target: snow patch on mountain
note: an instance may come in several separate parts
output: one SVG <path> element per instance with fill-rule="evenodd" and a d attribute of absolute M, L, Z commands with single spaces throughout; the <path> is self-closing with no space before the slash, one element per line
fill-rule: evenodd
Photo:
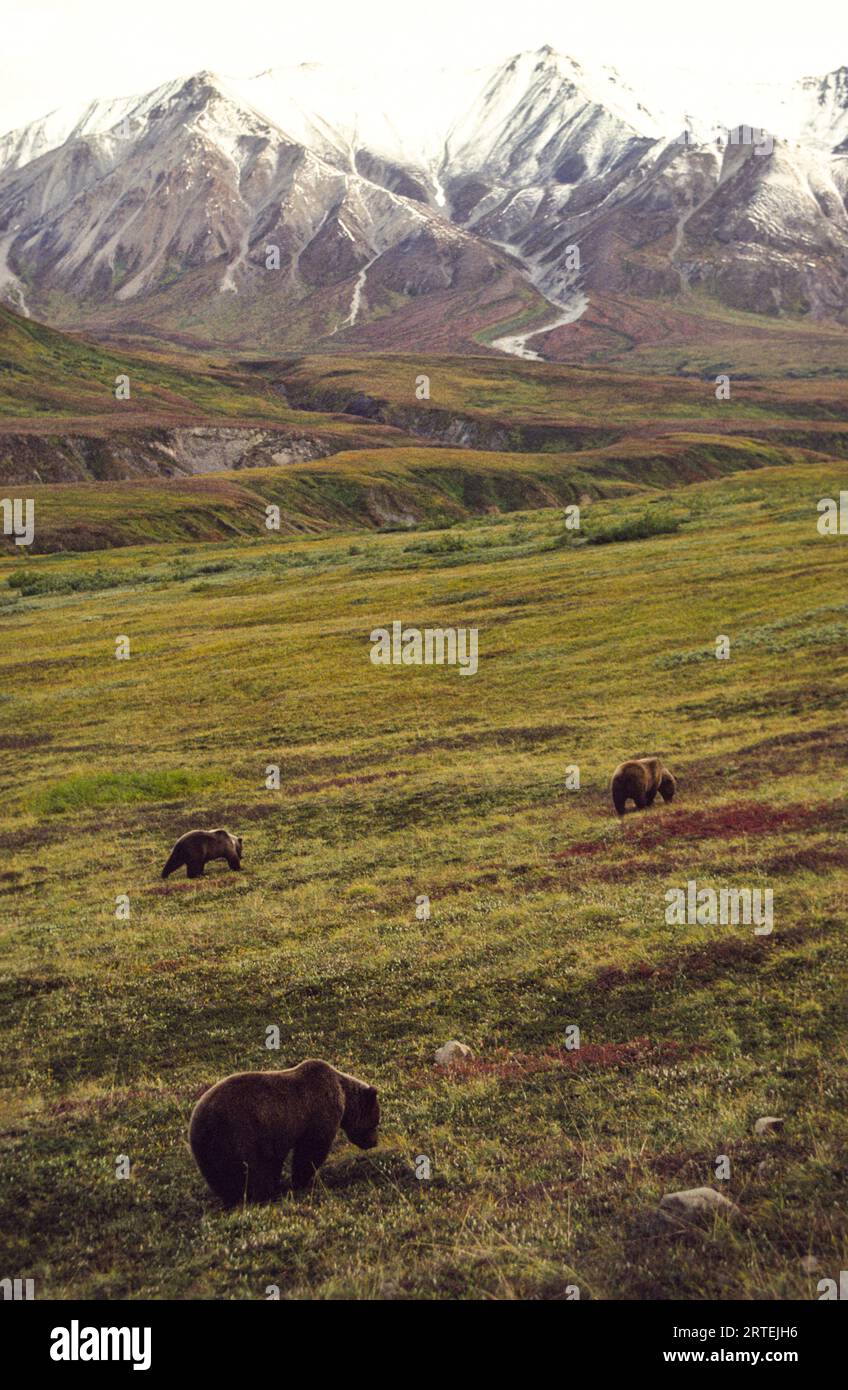
<path fill-rule="evenodd" d="M 24 288 L 19 279 L 8 265 L 7 253 L 16 235 L 15 231 L 0 240 L 0 300 L 4 300 L 25 317 L 30 317 L 30 311 L 26 304 Z"/>
<path fill-rule="evenodd" d="M 349 315 L 342 326 L 354 326 L 358 318 L 361 304 L 362 295 L 366 282 L 368 270 L 379 257 L 375 256 L 359 272 L 354 286 Z"/>

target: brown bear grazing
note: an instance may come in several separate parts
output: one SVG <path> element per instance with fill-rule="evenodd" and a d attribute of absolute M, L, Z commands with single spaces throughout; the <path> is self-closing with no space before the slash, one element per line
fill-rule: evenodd
<path fill-rule="evenodd" d="M 189 1141 L 197 1164 L 212 1190 L 229 1206 L 239 1202 L 268 1200 L 280 1190 L 282 1164 L 292 1149 L 292 1184 L 296 1188 L 307 1186 L 327 1156 L 340 1126 L 352 1142 L 364 1150 L 376 1146 L 380 1113 L 377 1089 L 321 1060 L 307 1059 L 289 1070 L 236 1073 L 219 1082 L 201 1096 L 190 1118 Z"/>
<path fill-rule="evenodd" d="M 658 791 L 667 803 L 672 800 L 676 787 L 675 779 L 656 756 L 641 759 L 625 761 L 616 768 L 611 781 L 612 796 L 617 815 L 624 816 L 627 799 L 633 800 L 637 809 L 644 809 L 651 806 Z"/>
<path fill-rule="evenodd" d="M 179 867 L 186 865 L 188 879 L 203 875 L 205 863 L 213 860 L 226 859 L 231 870 L 240 870 L 243 847 L 243 839 L 234 837 L 223 828 L 210 831 L 195 830 L 185 834 L 176 842 L 162 871 L 162 878 L 166 878 Z"/>

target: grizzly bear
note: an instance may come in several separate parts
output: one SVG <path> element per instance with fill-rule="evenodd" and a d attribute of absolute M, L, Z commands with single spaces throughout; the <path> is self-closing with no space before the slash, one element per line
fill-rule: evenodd
<path fill-rule="evenodd" d="M 289 1152 L 293 1150 L 291 1176 L 294 1189 L 308 1185 L 327 1156 L 340 1126 L 352 1143 L 365 1150 L 376 1146 L 380 1112 L 377 1089 L 321 1060 L 307 1059 L 291 1069 L 237 1073 L 217 1083 L 200 1097 L 190 1118 L 189 1141 L 195 1160 L 210 1187 L 228 1207 L 241 1201 L 267 1201 L 280 1191 L 282 1166 Z"/>
<path fill-rule="evenodd" d="M 226 859 L 231 870 L 240 870 L 243 847 L 243 839 L 234 837 L 223 828 L 210 831 L 196 830 L 186 833 L 176 842 L 162 871 L 162 878 L 166 878 L 179 867 L 186 865 L 188 879 L 203 875 L 205 864 L 213 860 Z"/>
<path fill-rule="evenodd" d="M 666 802 L 672 801 L 676 788 L 675 779 L 657 756 L 622 762 L 614 771 L 611 782 L 612 797 L 617 815 L 624 816 L 627 799 L 633 800 L 637 809 L 644 809 L 651 806 L 658 791 Z"/>

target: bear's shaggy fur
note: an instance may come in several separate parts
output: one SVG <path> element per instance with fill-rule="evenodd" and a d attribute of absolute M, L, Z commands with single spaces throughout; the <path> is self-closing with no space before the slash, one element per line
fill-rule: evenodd
<path fill-rule="evenodd" d="M 634 802 L 637 809 L 644 809 L 651 806 L 658 791 L 666 802 L 672 801 L 676 788 L 675 779 L 657 756 L 623 762 L 614 771 L 611 782 L 612 797 L 617 815 L 623 816 L 628 798 Z"/>
<path fill-rule="evenodd" d="M 327 1156 L 340 1126 L 352 1142 L 364 1150 L 376 1146 L 380 1112 L 377 1089 L 321 1060 L 307 1059 L 289 1070 L 236 1073 L 217 1083 L 198 1100 L 190 1119 L 189 1142 L 197 1164 L 212 1189 L 228 1207 L 243 1200 L 264 1201 L 279 1193 L 283 1163 L 292 1149 L 292 1185 L 296 1188 L 307 1186 Z"/>
<path fill-rule="evenodd" d="M 187 877 L 194 878 L 203 875 L 205 864 L 212 860 L 226 859 L 231 870 L 240 870 L 243 847 L 243 839 L 234 837 L 223 828 L 210 831 L 196 830 L 185 833 L 176 843 L 162 871 L 162 878 L 166 878 L 179 867 L 186 865 Z"/>

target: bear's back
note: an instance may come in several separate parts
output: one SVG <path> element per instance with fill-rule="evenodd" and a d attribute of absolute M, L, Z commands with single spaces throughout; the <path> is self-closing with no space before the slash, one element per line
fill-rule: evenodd
<path fill-rule="evenodd" d="M 215 1084 L 199 1098 L 190 1120 L 190 1132 L 195 1123 L 207 1125 L 225 1117 L 231 1122 L 252 1121 L 259 1117 L 268 1119 L 288 1117 L 295 1126 L 316 1108 L 337 1107 L 341 1096 L 341 1086 L 335 1069 L 328 1063 L 315 1059 L 308 1059 L 294 1067 L 287 1069 L 233 1073 Z"/>

